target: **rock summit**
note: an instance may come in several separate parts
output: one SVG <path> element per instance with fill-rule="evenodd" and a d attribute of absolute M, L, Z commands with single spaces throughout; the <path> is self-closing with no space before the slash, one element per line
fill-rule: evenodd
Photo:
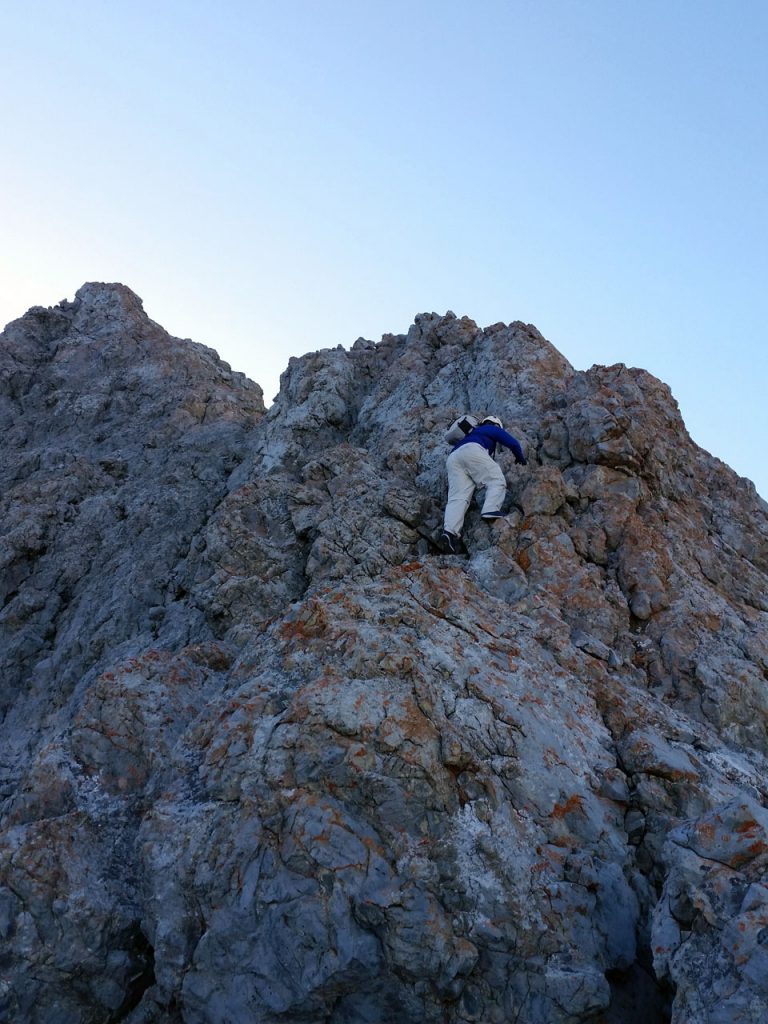
<path fill-rule="evenodd" d="M 290 359 L 274 406 L 265 411 L 261 389 L 201 345 L 169 337 L 123 285 L 87 284 L 72 302 L 32 310 L 8 326 L 0 341 L 0 663 L 0 1018 L 18 1024 L 697 1024 L 765 1024 L 768 1008 L 768 509 L 751 484 L 691 442 L 669 389 L 646 371 L 618 365 L 577 372 L 534 327 L 518 322 L 481 328 L 465 316 L 424 314 L 404 333 Z M 467 411 L 498 414 L 527 451 L 527 467 L 500 456 L 509 484 L 507 517 L 489 526 L 474 506 L 466 518 L 466 557 L 441 554 L 436 546 L 445 498 L 445 429 Z"/>

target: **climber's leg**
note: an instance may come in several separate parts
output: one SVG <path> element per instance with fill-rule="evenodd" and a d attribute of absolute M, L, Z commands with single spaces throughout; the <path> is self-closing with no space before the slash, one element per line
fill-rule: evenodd
<path fill-rule="evenodd" d="M 466 457 L 463 453 L 468 448 L 477 446 L 471 445 L 463 445 L 448 456 L 446 464 L 448 483 L 448 498 L 445 510 L 444 523 L 444 530 L 457 538 L 461 533 L 465 515 L 475 489 L 475 485 L 472 478 L 465 468 Z"/>

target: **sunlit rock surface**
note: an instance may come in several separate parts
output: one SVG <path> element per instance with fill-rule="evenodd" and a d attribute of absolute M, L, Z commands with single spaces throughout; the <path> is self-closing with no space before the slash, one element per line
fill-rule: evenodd
<path fill-rule="evenodd" d="M 317 1024 L 583 1024 L 762 1024 L 768 1017 L 768 510 L 751 485 L 690 441 L 668 388 L 645 371 L 616 366 L 577 372 L 532 326 L 516 323 L 480 329 L 468 318 L 422 314 L 408 332 L 290 360 L 276 404 L 265 413 L 260 389 L 201 345 L 168 337 L 125 286 L 88 284 L 71 303 L 32 311 L 5 329 L 0 350 L 2 677 L 0 884 L 0 1016 L 29 1024 L 232 1024 L 242 1022 Z M 500 455 L 509 483 L 509 517 L 488 527 L 473 508 L 466 521 L 466 557 L 442 555 L 436 546 L 445 496 L 445 430 L 456 414 L 498 414 L 527 449 L 528 467 Z"/>

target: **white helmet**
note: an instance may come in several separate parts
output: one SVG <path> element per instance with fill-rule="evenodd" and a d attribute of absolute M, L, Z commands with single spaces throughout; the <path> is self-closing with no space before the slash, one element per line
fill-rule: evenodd
<path fill-rule="evenodd" d="M 486 416 L 482 421 L 483 424 L 487 423 L 491 423 L 496 425 L 501 429 L 503 429 L 503 425 L 501 419 L 495 416 Z"/>

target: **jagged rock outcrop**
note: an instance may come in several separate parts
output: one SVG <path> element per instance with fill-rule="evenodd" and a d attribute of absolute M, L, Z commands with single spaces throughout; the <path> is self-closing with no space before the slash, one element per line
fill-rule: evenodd
<path fill-rule="evenodd" d="M 3 334 L 0 371 L 2 498 L 3 819 L 0 834 L 0 1008 L 8 1021 L 154 1024 L 432 1022 L 758 1024 L 768 1015 L 768 509 L 750 485 L 690 441 L 668 388 L 646 372 L 615 365 L 577 373 L 533 327 L 517 323 L 480 329 L 466 317 L 422 315 L 407 333 L 290 360 L 276 404 L 265 413 L 259 389 L 203 347 L 167 337 L 122 285 L 86 285 L 71 304 L 31 311 Z M 466 558 L 438 554 L 434 544 L 445 496 L 443 431 L 455 415 L 468 410 L 500 414 L 529 452 L 527 468 L 507 463 L 509 517 L 490 527 L 468 514 Z"/>

